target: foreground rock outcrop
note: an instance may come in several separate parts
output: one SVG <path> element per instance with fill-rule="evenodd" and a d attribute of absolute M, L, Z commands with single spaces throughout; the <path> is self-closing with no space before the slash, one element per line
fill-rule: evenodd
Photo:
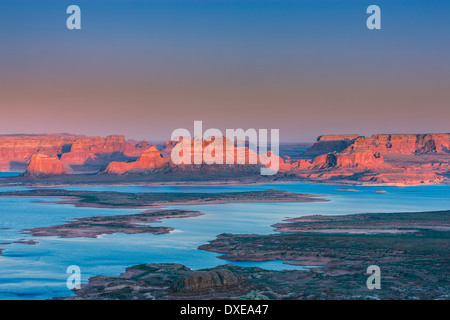
<path fill-rule="evenodd" d="M 226 266 L 205 270 L 195 271 L 181 264 L 143 264 L 127 268 L 125 272 L 116 277 L 95 276 L 89 279 L 89 284 L 82 284 L 80 290 L 75 290 L 76 296 L 63 298 L 69 300 L 104 300 L 117 299 L 143 300 L 190 299 L 237 299 L 252 291 L 256 286 L 246 282 L 243 276 L 234 272 L 233 266 Z"/>
<path fill-rule="evenodd" d="M 290 219 L 274 225 L 280 233 L 260 235 L 256 234 L 221 234 L 198 249 L 223 254 L 219 258 L 235 261 L 266 261 L 283 260 L 286 264 L 297 265 L 299 270 L 279 271 L 267 270 L 256 267 L 240 267 L 230 263 L 202 270 L 193 270 L 181 264 L 166 263 L 133 265 L 117 276 L 94 276 L 71 296 L 57 299 L 80 300 L 125 300 L 224 299 L 296 299 L 300 300 L 337 299 L 418 300 L 449 299 L 450 281 L 449 247 L 450 211 L 430 212 L 380 213 L 343 215 L 338 216 L 315 215 Z M 374 264 L 382 269 L 381 291 L 367 289 L 367 267 Z"/>
<path fill-rule="evenodd" d="M 320 296 L 326 299 L 363 299 L 369 295 L 376 299 L 449 299 L 450 277 L 448 261 L 450 257 L 448 238 L 450 230 L 450 211 L 436 211 L 430 212 L 380 213 L 354 214 L 337 216 L 317 215 L 289 219 L 274 225 L 280 233 L 264 235 L 250 234 L 220 234 L 208 244 L 202 245 L 199 249 L 222 254 L 219 258 L 230 261 L 263 261 L 284 260 L 288 264 L 309 267 L 312 272 L 304 272 L 303 280 L 294 285 L 297 280 L 291 279 L 292 284 L 284 284 L 290 288 L 290 298 L 316 299 Z M 382 269 L 382 290 L 368 290 L 365 285 L 367 278 L 365 274 L 368 266 L 374 264 Z M 320 271 L 320 281 L 307 280 L 314 271 Z M 285 276 L 294 275 L 293 271 L 286 271 Z M 305 298 L 305 293 L 312 295 Z"/>
<path fill-rule="evenodd" d="M 237 275 L 227 269 L 218 269 L 206 271 L 188 271 L 186 272 L 175 280 L 170 287 L 170 291 L 176 294 L 185 295 L 189 295 L 193 294 L 197 295 L 202 293 L 207 294 L 214 292 L 239 291 L 240 287 L 244 284 L 244 280 L 242 276 Z"/>

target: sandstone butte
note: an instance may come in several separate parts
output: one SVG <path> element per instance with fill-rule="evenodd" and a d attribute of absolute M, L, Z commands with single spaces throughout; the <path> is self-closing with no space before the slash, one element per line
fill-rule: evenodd
<path fill-rule="evenodd" d="M 62 162 L 67 173 L 80 172 L 97 172 L 104 166 L 108 165 L 112 161 L 125 161 L 131 158 L 137 158 L 143 151 L 149 147 L 148 143 L 144 141 L 137 144 L 133 144 L 126 141 L 124 135 L 112 135 L 105 138 L 97 137 L 88 137 L 80 135 L 64 134 L 44 134 L 40 135 L 0 135 L 0 171 L 25 171 L 30 160 L 33 154 L 40 154 L 59 158 Z"/>
<path fill-rule="evenodd" d="M 181 142 L 171 141 L 166 141 L 163 150 L 160 152 L 157 148 L 153 146 L 146 150 L 141 155 L 136 161 L 127 163 L 121 162 L 111 162 L 103 173 L 117 174 L 136 173 L 155 169 L 181 167 L 188 167 L 188 164 L 181 164 L 177 165 L 172 162 L 171 156 L 173 148 L 178 148 L 180 156 L 183 157 L 182 149 L 187 146 L 191 150 L 191 154 L 186 156 L 191 164 L 195 164 L 195 160 L 198 156 L 201 160 L 202 164 L 210 164 L 203 158 L 203 154 L 208 154 L 215 158 L 220 159 L 224 165 L 230 162 L 241 165 L 248 165 L 260 163 L 260 155 L 246 147 L 237 147 L 226 138 L 220 137 L 220 138 L 208 140 L 182 140 Z M 217 149 L 217 154 L 213 147 L 214 142 L 222 147 Z M 195 143 L 202 147 L 196 149 Z M 277 157 L 282 161 L 280 157 Z"/>
<path fill-rule="evenodd" d="M 27 176 L 41 177 L 43 176 L 58 175 L 65 174 L 64 166 L 61 160 L 56 157 L 53 157 L 42 154 L 34 154 L 31 158 L 30 162 L 24 175 Z"/>
<path fill-rule="evenodd" d="M 144 151 L 136 161 L 132 162 L 120 162 L 114 161 L 110 163 L 104 171 L 105 173 L 116 174 L 122 174 L 132 172 L 137 172 L 146 171 L 159 168 L 166 166 L 167 162 L 167 158 L 163 158 L 160 152 L 156 147 L 153 146 L 148 149 Z"/>
<path fill-rule="evenodd" d="M 280 174 L 286 174 L 308 180 L 329 181 L 345 179 L 365 183 L 388 183 L 400 185 L 410 185 L 436 183 L 441 183 L 450 176 L 450 134 L 377 134 L 367 138 L 356 134 L 348 135 L 323 135 L 303 154 L 296 160 L 278 157 Z M 45 135 L 43 136 L 0 136 L 0 164 L 4 169 L 18 163 L 23 164 L 29 163 L 27 173 L 42 172 L 48 174 L 62 174 L 61 169 L 56 167 L 55 172 L 45 171 L 46 162 L 58 160 L 63 164 L 64 172 L 71 173 L 75 170 L 81 171 L 89 169 L 98 172 L 102 166 L 107 168 L 101 172 L 108 174 L 117 174 L 151 172 L 155 171 L 170 173 L 178 168 L 189 171 L 192 166 L 184 165 L 175 165 L 171 160 L 171 153 L 174 148 L 181 148 L 185 142 L 191 144 L 191 150 L 195 150 L 194 144 L 201 145 L 201 149 L 208 155 L 213 142 L 224 145 L 224 154 L 211 153 L 213 157 L 221 157 L 225 164 L 228 159 L 245 166 L 253 163 L 250 159 L 256 159 L 259 164 L 261 155 L 245 147 L 238 148 L 225 138 L 221 138 L 205 141 L 190 140 L 186 142 L 167 141 L 161 151 L 144 141 L 137 143 L 126 142 L 124 136 L 117 135 L 104 138 L 67 135 Z M 33 154 L 48 155 L 52 160 L 42 158 L 31 160 Z M 190 155 L 185 155 L 193 162 L 197 155 L 192 151 Z M 219 170 L 226 170 L 232 166 L 222 166 Z M 37 169 L 41 165 L 43 169 Z"/>
<path fill-rule="evenodd" d="M 315 144 L 304 154 L 304 158 L 295 161 L 279 157 L 279 171 L 286 174 L 293 175 L 310 180 L 328 181 L 346 179 L 366 183 L 387 183 L 399 185 L 409 185 L 441 183 L 450 171 L 450 134 L 418 134 L 374 135 L 370 137 L 365 137 L 355 134 L 349 135 L 326 135 L 320 136 Z M 161 153 L 155 147 L 144 157 L 152 159 L 145 161 L 141 160 L 131 163 L 111 163 L 107 168 L 106 173 L 120 174 L 153 170 L 160 168 L 170 168 L 175 166 L 170 160 L 170 154 L 173 148 L 181 147 L 183 143 L 190 143 L 194 151 L 195 140 L 185 142 L 166 142 Z M 250 157 L 255 157 L 260 164 L 260 155 L 247 148 L 238 148 L 222 137 L 224 153 L 219 155 L 212 153 L 213 156 L 223 157 L 223 161 L 234 159 L 235 163 L 250 165 Z M 196 141 L 202 144 L 201 150 L 207 151 L 212 141 Z M 196 155 L 193 151 L 190 156 L 193 163 Z M 244 151 L 240 156 L 238 150 Z"/>
<path fill-rule="evenodd" d="M 350 180 L 356 180 L 363 183 L 367 182 L 374 183 L 389 183 L 399 185 L 411 185 L 441 183 L 450 175 L 450 134 L 377 134 L 370 137 L 351 135 L 330 135 L 320 136 L 317 141 L 304 155 L 311 156 L 312 160 L 300 160 L 296 163 L 292 163 L 288 171 L 296 171 L 297 176 L 312 180 L 329 180 L 346 178 Z"/>

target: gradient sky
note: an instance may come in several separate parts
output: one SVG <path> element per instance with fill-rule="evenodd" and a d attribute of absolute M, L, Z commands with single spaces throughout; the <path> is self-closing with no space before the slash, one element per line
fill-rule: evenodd
<path fill-rule="evenodd" d="M 341 1 L 98 1 L 39 1 L 1 0 L 0 5 L 0 97 L 1 119 L 0 134 L 21 133 L 66 132 L 92 135 L 125 134 L 127 138 L 158 140 L 167 140 L 175 128 L 186 128 L 193 131 L 193 120 L 202 120 L 204 128 L 279 128 L 282 141 L 313 142 L 318 135 L 336 133 L 407 133 L 450 132 L 450 1 L 345 0 Z M 72 32 L 66 28 L 66 8 L 72 4 L 80 5 L 82 13 L 82 30 Z M 372 4 L 380 5 L 382 13 L 382 29 L 371 31 L 366 28 L 366 8 Z"/>

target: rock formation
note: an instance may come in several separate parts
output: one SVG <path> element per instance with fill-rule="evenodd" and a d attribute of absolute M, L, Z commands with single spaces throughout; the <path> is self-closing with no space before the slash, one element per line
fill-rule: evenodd
<path fill-rule="evenodd" d="M 401 185 L 412 185 L 436 183 L 441 183 L 450 172 L 450 134 L 397 134 L 393 135 L 383 134 L 366 137 L 355 135 L 347 135 L 321 136 L 315 144 L 303 155 L 304 159 L 294 162 L 290 162 L 286 165 L 287 171 L 305 179 L 326 181 L 339 180 L 350 180 L 365 183 L 387 183 Z"/>
<path fill-rule="evenodd" d="M 123 162 L 111 162 L 106 169 L 105 173 L 119 174 L 130 173 L 136 173 L 155 169 L 160 168 L 167 166 L 168 159 L 163 158 L 160 152 L 156 147 L 152 146 L 141 154 L 141 155 L 136 161 L 127 163 Z"/>
<path fill-rule="evenodd" d="M 80 299 L 93 300 L 116 299 L 145 300 L 151 299 L 162 300 L 187 299 L 197 300 L 212 299 L 239 299 L 258 287 L 250 283 L 241 275 L 242 271 L 247 269 L 231 265 L 225 265 L 201 271 L 195 271 L 181 264 L 144 264 L 130 267 L 118 276 L 113 277 L 105 276 L 97 276 L 89 278 L 89 284 L 82 284 L 80 290 L 75 290 L 76 296 L 67 297 L 66 300 L 76 300 Z M 248 271 L 261 271 L 263 269 L 253 268 Z M 251 273 L 246 277 L 251 279 Z"/>
<path fill-rule="evenodd" d="M 121 135 L 109 136 L 105 138 L 66 134 L 45 134 L 43 135 L 6 135 L 0 136 L 0 171 L 25 171 L 31 156 L 36 153 L 60 158 L 64 165 L 66 172 L 96 172 L 103 166 L 114 160 L 119 161 L 125 161 L 129 158 L 136 158 L 148 147 L 148 143 L 141 143 L 134 145 L 126 141 L 124 136 Z"/>
<path fill-rule="evenodd" d="M 303 159 L 293 161 L 288 156 L 284 159 L 277 156 L 280 175 L 296 176 L 303 179 L 324 181 L 343 180 L 352 181 L 360 183 L 387 183 L 405 185 L 440 183 L 444 180 L 444 175 L 450 173 L 449 154 L 450 135 L 446 134 L 396 135 L 374 135 L 368 138 L 355 134 L 350 135 L 328 135 L 320 136 L 312 147 L 302 155 Z M 118 174 L 150 171 L 164 168 L 164 174 L 187 173 L 194 175 L 213 175 L 219 172 L 235 172 L 242 169 L 242 174 L 251 174 L 244 168 L 259 167 L 263 166 L 260 155 L 247 147 L 238 147 L 223 137 L 202 141 L 194 140 L 187 140 L 166 142 L 161 153 L 155 148 L 136 161 L 131 163 L 117 162 L 111 163 L 105 172 Z M 174 164 L 171 158 L 172 151 L 176 152 L 191 164 Z M 223 164 L 211 164 L 214 159 L 220 159 Z M 183 155 L 184 150 L 190 150 L 188 155 Z M 201 160 L 201 164 L 193 164 L 197 160 Z M 270 150 L 267 155 L 272 155 Z M 254 170 L 252 174 L 258 172 Z"/>
<path fill-rule="evenodd" d="M 0 171 L 25 171 L 28 164 L 27 175 L 53 175 L 65 173 L 94 173 L 100 171 L 105 174 L 146 174 L 172 175 L 172 181 L 179 174 L 188 174 L 192 179 L 218 177 L 222 179 L 241 176 L 246 177 L 260 173 L 261 166 L 267 166 L 262 155 L 245 146 L 238 146 L 224 137 L 218 137 L 206 140 L 187 139 L 180 141 L 166 141 L 161 151 L 145 141 L 126 141 L 123 135 L 113 135 L 105 138 L 80 136 L 67 134 L 51 134 L 47 135 L 28 135 L 0 136 Z M 385 183 L 405 185 L 440 183 L 450 180 L 450 134 L 378 134 L 366 137 L 355 134 L 347 135 L 323 135 L 304 153 L 295 154 L 294 158 L 275 156 L 270 151 L 266 154 L 279 164 L 278 177 L 282 178 L 287 177 L 307 180 L 332 181 L 344 181 L 354 183 Z M 172 151 L 187 161 L 183 163 L 173 161 Z"/>
<path fill-rule="evenodd" d="M 62 162 L 57 157 L 53 157 L 42 154 L 34 154 L 31 158 L 30 162 L 25 173 L 26 176 L 39 177 L 57 175 L 65 174 L 64 166 Z"/>
<path fill-rule="evenodd" d="M 320 136 L 317 141 L 305 154 L 311 156 L 334 152 L 339 152 L 344 150 L 351 151 L 369 150 L 374 153 L 379 152 L 382 154 L 428 154 L 433 153 L 442 154 L 446 154 L 450 153 L 450 134 L 377 134 L 367 137 L 353 134 L 351 135 L 328 135 Z"/>
<path fill-rule="evenodd" d="M 219 136 L 219 138 L 208 140 L 181 140 L 180 142 L 170 141 L 165 143 L 163 151 L 161 153 L 155 146 L 142 153 L 138 160 L 133 162 L 111 162 L 103 173 L 109 174 L 140 173 L 157 169 L 167 168 L 166 172 L 183 171 L 188 172 L 192 170 L 196 171 L 200 168 L 204 168 L 208 172 L 213 172 L 219 170 L 233 170 L 242 166 L 254 166 L 260 164 L 260 155 L 246 147 L 237 147 L 225 138 Z M 172 151 L 185 161 L 178 163 L 174 163 L 172 156 Z M 183 154 L 184 150 L 191 150 L 187 156 Z M 281 164 L 285 164 L 282 159 L 278 157 Z M 268 154 L 270 157 L 270 150 Z"/>
<path fill-rule="evenodd" d="M 361 152 L 338 152 L 325 154 L 315 157 L 311 167 L 315 169 L 340 168 L 373 168 L 380 165 L 384 164 L 382 155 L 378 152 L 374 154 L 369 150 Z"/>
<path fill-rule="evenodd" d="M 216 270 L 202 271 L 189 271 L 185 273 L 173 282 L 170 288 L 170 291 L 182 294 L 194 294 L 206 293 L 210 291 L 225 291 L 231 288 L 237 288 L 244 283 L 244 278 L 233 273 L 227 269 L 214 269 Z"/>
<path fill-rule="evenodd" d="M 317 138 L 317 142 L 313 144 L 313 146 L 306 151 L 305 155 L 310 156 L 315 156 L 324 154 L 332 152 L 339 152 L 345 149 L 349 146 L 354 143 L 354 141 L 361 135 L 354 134 L 349 135 L 322 135 Z"/>
<path fill-rule="evenodd" d="M 352 150 L 365 149 L 369 149 L 375 152 L 379 152 L 383 154 L 446 154 L 450 153 L 450 134 L 377 134 L 370 137 L 358 137 L 350 147 Z"/>

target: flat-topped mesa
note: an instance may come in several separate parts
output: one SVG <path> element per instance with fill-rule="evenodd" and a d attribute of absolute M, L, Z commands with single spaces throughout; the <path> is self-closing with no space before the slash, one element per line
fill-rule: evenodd
<path fill-rule="evenodd" d="M 317 169 L 340 168 L 347 168 L 372 169 L 383 165 L 384 161 L 382 155 L 379 153 L 374 153 L 370 151 L 363 151 L 365 152 L 341 153 L 332 153 L 320 155 L 313 159 L 312 168 Z"/>
<path fill-rule="evenodd" d="M 269 150 L 264 154 L 263 153 L 257 154 L 261 149 L 254 145 L 251 148 L 239 143 L 236 146 L 232 141 L 225 137 L 214 137 L 213 139 L 199 140 L 192 139 L 188 140 L 185 139 L 175 145 L 172 149 L 176 155 L 179 151 L 181 158 L 184 148 L 191 151 L 191 155 L 186 157 L 186 159 L 190 159 L 190 164 L 197 164 L 202 165 L 204 164 L 217 166 L 218 165 L 226 165 L 228 168 L 240 166 L 265 166 L 267 167 L 271 165 L 270 161 L 275 161 L 281 166 L 290 166 L 282 160 L 283 159 Z M 198 147 L 195 146 L 197 142 Z M 174 165 L 172 161 L 171 165 Z"/>
<path fill-rule="evenodd" d="M 313 157 L 324 154 L 334 152 L 339 152 L 345 149 L 353 144 L 355 140 L 356 140 L 362 136 L 355 134 L 341 134 L 337 135 L 323 135 L 318 137 L 316 142 L 304 153 L 304 156 Z"/>
<path fill-rule="evenodd" d="M 16 135 L 0 136 L 0 171 L 25 171 L 28 161 L 33 154 L 38 153 L 47 155 L 53 157 L 59 157 L 64 164 L 66 172 L 79 169 L 94 171 L 98 171 L 102 165 L 107 165 L 110 161 L 117 160 L 125 161 L 130 157 L 136 158 L 149 146 L 145 144 L 141 144 L 134 145 L 126 141 L 124 135 L 113 135 L 105 138 L 80 136 L 67 134 L 49 134 L 47 135 Z"/>
<path fill-rule="evenodd" d="M 220 164 L 241 164 L 246 165 L 259 163 L 259 155 L 254 151 L 246 147 L 235 146 L 233 142 L 225 137 L 213 137 L 215 138 L 203 140 L 191 139 L 184 139 L 181 141 L 176 143 L 171 149 L 175 154 L 179 154 L 180 157 L 186 160 L 191 164 L 209 164 L 222 162 Z M 190 155 L 184 156 L 183 151 L 186 150 L 191 150 Z M 202 163 L 197 163 L 199 158 Z"/>
<path fill-rule="evenodd" d="M 155 169 L 166 168 L 165 173 L 174 172 L 194 172 L 200 168 L 212 174 L 218 170 L 232 170 L 246 166 L 263 166 L 262 156 L 247 147 L 236 147 L 231 141 L 224 137 L 215 137 L 217 138 L 204 140 L 188 139 L 183 139 L 179 142 L 169 141 L 164 144 L 164 148 L 161 153 L 156 147 L 152 147 L 143 153 L 136 162 L 111 162 L 103 172 L 107 174 L 141 173 L 147 171 L 152 171 Z M 280 171 L 288 171 L 290 168 L 290 164 L 284 162 L 282 158 L 273 154 L 268 150 L 267 157 L 274 160 L 278 160 L 280 167 Z M 175 161 L 172 154 L 180 156 Z M 183 155 L 186 150 L 190 154 Z M 266 166 L 272 165 L 269 162 Z"/>
<path fill-rule="evenodd" d="M 33 177 L 38 177 L 60 175 L 65 174 L 64 166 L 62 162 L 56 157 L 52 157 L 47 155 L 36 153 L 38 154 L 33 154 L 31 158 L 28 166 L 24 176 Z"/>
<path fill-rule="evenodd" d="M 362 135 L 356 134 L 333 134 L 331 135 L 322 135 L 317 138 L 317 142 L 323 141 L 327 141 L 346 140 L 354 140 L 361 136 Z"/>
<path fill-rule="evenodd" d="M 65 145 L 74 139 L 71 138 L 57 138 L 53 136 L 43 136 L 42 138 L 38 136 L 27 136 L 24 138 L 21 136 L 10 136 L 6 137 L 4 135 L 0 140 L 0 171 L 25 171 L 27 165 L 32 155 L 38 153 L 56 157 L 63 147 Z"/>
<path fill-rule="evenodd" d="M 61 159 L 65 165 L 82 165 L 87 162 L 95 162 L 100 157 L 104 155 L 115 156 L 123 155 L 127 145 L 124 136 L 109 136 L 105 138 L 95 137 L 87 139 L 76 140 L 71 143 L 69 151 L 61 155 Z"/>
<path fill-rule="evenodd" d="M 319 137 L 317 142 L 305 153 L 305 159 L 290 164 L 290 172 L 301 178 L 325 181 L 344 179 L 364 183 L 387 183 L 401 185 L 417 185 L 441 183 L 447 179 L 450 166 L 449 162 L 450 152 L 450 133 L 442 134 L 376 134 L 369 137 L 350 135 L 328 135 Z"/>
<path fill-rule="evenodd" d="M 443 134 L 375 134 L 370 137 L 366 137 L 354 134 L 344 135 L 325 135 L 319 136 L 316 143 L 304 153 L 304 156 L 313 158 L 316 156 L 331 153 L 364 153 L 369 150 L 374 154 L 406 154 L 410 155 L 415 154 L 446 154 L 450 153 L 450 134 L 445 133 Z"/>
<path fill-rule="evenodd" d="M 80 139 L 87 138 L 89 137 L 85 135 L 66 133 L 45 133 L 41 134 L 0 134 L 0 140 L 34 140 L 39 139 L 37 140 L 54 139 Z"/>
<path fill-rule="evenodd" d="M 379 152 L 383 154 L 446 154 L 450 153 L 450 134 L 376 134 L 369 137 L 358 137 L 350 147 L 349 145 L 349 151 L 364 150 L 370 150 L 374 152 Z"/>

